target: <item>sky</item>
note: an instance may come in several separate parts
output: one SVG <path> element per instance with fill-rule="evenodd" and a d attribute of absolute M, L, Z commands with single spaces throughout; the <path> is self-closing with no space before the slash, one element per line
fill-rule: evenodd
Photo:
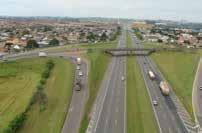
<path fill-rule="evenodd" d="M 192 22 L 202 22 L 202 0 L 187 0 L 0 0 L 0 16 L 57 16 L 80 17 L 104 17 L 123 18 L 146 19 L 153 19 L 180 20 L 184 20 Z"/>

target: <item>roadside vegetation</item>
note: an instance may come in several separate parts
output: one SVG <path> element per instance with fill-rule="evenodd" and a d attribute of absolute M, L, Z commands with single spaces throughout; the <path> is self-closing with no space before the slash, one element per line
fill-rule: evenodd
<path fill-rule="evenodd" d="M 192 89 L 198 62 L 199 58 L 199 54 L 195 53 L 172 52 L 159 52 L 161 53 L 156 53 L 152 54 L 152 58 L 155 62 L 160 70 L 162 72 L 166 79 L 172 87 L 178 97 L 183 104 L 184 106 L 191 116 L 193 121 L 194 121 L 194 118 L 192 106 Z"/>
<path fill-rule="evenodd" d="M 31 60 L 27 59 L 23 59 L 21 60 L 4 63 L 0 63 L 0 116 L 0 132 L 2 132 L 12 127 L 11 122 L 14 123 L 17 121 L 23 121 L 24 119 L 22 113 L 26 111 L 27 107 L 30 103 L 30 98 L 31 100 L 32 96 L 36 90 L 36 86 L 40 79 L 42 73 L 45 67 L 45 61 L 42 59 L 33 59 Z"/>
<path fill-rule="evenodd" d="M 89 80 L 89 97 L 87 102 L 85 106 L 85 109 L 83 117 L 79 131 L 81 133 L 85 133 L 89 123 L 90 117 L 90 112 L 93 106 L 93 104 L 95 100 L 99 89 L 101 84 L 101 82 L 103 79 L 109 63 L 110 61 L 110 56 L 106 54 L 105 54 L 101 51 L 93 51 L 89 50 L 85 56 L 86 59 L 88 59 L 90 64 L 88 82 Z M 117 44 L 117 42 L 114 42 L 114 43 L 106 45 L 100 46 L 103 48 L 115 48 Z M 93 48 L 98 47 L 96 46 L 92 46 Z"/>
<path fill-rule="evenodd" d="M 22 59 L 5 63 L 0 63 L 0 84 L 1 82 L 0 91 L 0 132 L 3 133 L 27 132 L 32 133 L 39 133 L 41 132 L 46 133 L 52 132 L 59 133 L 63 125 L 64 120 L 66 115 L 68 105 L 70 101 L 73 79 L 74 72 L 73 67 L 70 63 L 61 59 L 37 58 L 30 59 Z"/>
<path fill-rule="evenodd" d="M 139 66 L 135 58 L 136 57 L 127 57 L 127 100 L 127 133 L 157 133 L 158 131 L 158 127 L 156 123 L 156 120 L 153 113 L 152 107 L 143 78 L 141 74 L 141 71 Z M 127 33 L 127 47 L 132 47 L 132 41 L 130 36 L 128 32 Z"/>
<path fill-rule="evenodd" d="M 133 30 L 138 39 L 143 40 L 143 38 L 142 34 L 140 30 L 136 28 L 133 28 Z"/>
<path fill-rule="evenodd" d="M 26 113 L 27 117 L 27 118 L 23 126 L 19 131 L 21 133 L 48 133 L 52 132 L 56 133 L 60 133 L 63 126 L 64 121 L 66 117 L 67 112 L 71 99 L 72 91 L 74 76 L 74 69 L 73 65 L 69 62 L 65 60 L 57 58 L 53 58 L 55 59 L 50 59 L 54 62 L 54 67 L 50 74 L 50 77 L 45 82 L 43 86 L 43 94 L 44 94 L 46 98 L 45 103 L 40 101 L 40 100 L 33 104 L 30 110 Z M 40 99 L 42 98 L 38 97 L 36 97 Z M 40 83 L 42 82 L 44 81 L 40 81 Z"/>
<path fill-rule="evenodd" d="M 127 133 L 156 133 L 158 132 L 158 128 L 153 112 L 151 103 L 145 86 L 143 78 L 141 74 L 140 68 L 136 61 L 134 57 L 127 57 Z"/>

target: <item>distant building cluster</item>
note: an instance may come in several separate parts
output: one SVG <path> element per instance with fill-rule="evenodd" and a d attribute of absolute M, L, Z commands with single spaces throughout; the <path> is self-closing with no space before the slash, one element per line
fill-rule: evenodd
<path fill-rule="evenodd" d="M 176 24 L 171 26 L 169 24 L 160 22 L 158 23 L 149 23 L 142 21 L 144 22 L 134 22 L 132 26 L 134 30 L 139 32 L 140 34 L 141 32 L 142 40 L 150 42 L 157 42 L 167 44 L 172 44 L 181 46 L 185 46 L 188 48 L 202 47 L 202 32 L 200 29 L 196 30 L 193 28 L 180 28 L 180 26 Z"/>
<path fill-rule="evenodd" d="M 20 20 L 16 19 L 0 19 L 0 51 L 6 52 L 13 51 L 19 51 L 27 49 L 25 48 L 44 47 L 60 45 L 64 45 L 82 43 L 94 43 L 115 40 L 118 33 L 119 27 L 120 26 L 116 23 L 108 22 L 84 22 L 76 21 L 78 22 L 72 21 L 63 21 L 61 22 L 48 20 L 38 20 L 32 21 L 24 19 L 25 20 L 21 19 Z"/>

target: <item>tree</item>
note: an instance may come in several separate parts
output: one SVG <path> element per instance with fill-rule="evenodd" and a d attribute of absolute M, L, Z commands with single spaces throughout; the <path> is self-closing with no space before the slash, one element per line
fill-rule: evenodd
<path fill-rule="evenodd" d="M 101 41 L 105 41 L 109 38 L 108 37 L 105 32 L 103 32 L 100 39 Z"/>
<path fill-rule="evenodd" d="M 26 48 L 30 49 L 37 48 L 39 47 L 38 43 L 34 40 L 28 40 Z"/>
<path fill-rule="evenodd" d="M 95 35 L 91 32 L 89 32 L 87 38 L 89 41 L 94 41 L 95 39 Z"/>
<path fill-rule="evenodd" d="M 117 28 L 117 35 L 120 35 L 121 33 L 121 27 L 119 25 Z"/>
<path fill-rule="evenodd" d="M 53 39 L 49 42 L 50 47 L 51 46 L 58 46 L 59 44 L 59 40 L 58 40 L 55 38 Z"/>

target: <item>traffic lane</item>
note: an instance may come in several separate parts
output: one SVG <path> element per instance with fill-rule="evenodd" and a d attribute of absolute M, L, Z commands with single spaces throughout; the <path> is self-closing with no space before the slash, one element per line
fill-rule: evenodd
<path fill-rule="evenodd" d="M 99 90 L 98 95 L 94 104 L 93 108 L 91 112 L 91 119 L 88 126 L 87 131 L 88 132 L 96 132 L 98 125 L 99 122 L 101 118 L 100 117 L 101 113 L 102 115 L 102 109 L 103 111 L 106 96 L 108 93 L 109 85 L 111 82 L 113 78 L 112 77 L 114 69 L 116 65 L 116 57 L 112 57 L 112 61 L 111 61 L 106 73 L 103 81 L 102 82 L 101 86 Z M 121 35 L 118 43 L 118 46 L 116 47 L 122 47 L 120 46 L 124 45 L 123 40 L 123 33 L 122 36 Z"/>
<path fill-rule="evenodd" d="M 112 116 L 114 120 L 112 129 L 112 133 L 124 133 L 125 119 L 124 121 L 125 113 L 125 104 L 124 106 L 125 102 L 125 86 L 124 82 L 126 81 L 122 81 L 121 77 L 124 76 L 125 78 L 125 71 L 124 58 L 122 57 L 120 57 L 120 67 L 119 72 L 120 70 L 120 76 L 119 74 L 118 79 L 119 85 L 118 83 L 116 89 L 115 93 L 116 91 L 115 97 L 116 95 L 115 107 L 113 109 L 114 115 Z"/>
<path fill-rule="evenodd" d="M 111 107 L 111 113 L 109 127 L 107 131 L 107 133 L 124 133 L 124 112 L 124 106 L 125 100 L 124 102 L 125 91 L 124 80 L 123 82 L 121 78 L 124 74 L 124 68 L 123 59 L 122 57 L 118 57 L 120 67 L 119 68 L 117 73 L 118 75 L 116 76 L 118 76 L 116 81 L 116 85 L 114 89 L 114 94 L 115 92 L 114 98 L 114 102 L 112 106 Z"/>
<path fill-rule="evenodd" d="M 73 88 L 73 93 L 69 109 L 68 113 L 66 117 L 66 119 L 63 126 L 62 133 L 74 133 L 78 132 L 79 126 L 80 128 L 80 123 L 82 118 L 83 110 L 84 112 L 84 107 L 87 96 L 87 64 L 83 62 L 82 63 L 80 66 L 80 70 L 76 70 L 75 77 L 75 81 L 74 86 L 78 77 L 79 79 L 80 77 L 82 85 L 81 90 L 82 91 L 76 91 L 75 89 L 75 85 Z M 83 73 L 83 76 L 79 76 L 78 73 L 80 71 L 84 72 Z M 75 59 L 71 60 L 75 63 Z M 77 66 L 76 64 L 75 66 Z"/>
<path fill-rule="evenodd" d="M 184 132 L 188 132 L 186 129 L 186 128 L 183 123 L 183 122 L 180 117 L 177 111 L 177 107 L 172 99 L 172 98 L 174 94 L 174 91 L 173 93 L 171 89 L 170 88 L 170 92 L 168 97 L 165 98 L 168 98 L 164 101 L 166 101 L 168 106 L 169 106 L 170 111 L 174 112 L 173 113 L 173 116 L 175 116 L 176 121 L 178 124 L 178 128 L 179 128 Z M 164 79 L 161 74 L 158 70 L 158 69 L 154 63 L 150 58 L 151 57 L 146 57 L 148 61 L 148 65 L 149 64 L 151 69 L 157 74 L 155 75 L 158 75 L 162 82 L 163 79 L 164 81 Z M 158 81 L 157 82 L 159 85 Z"/>
<path fill-rule="evenodd" d="M 196 113 L 198 121 L 201 126 L 202 124 L 202 104 L 200 104 L 202 101 L 202 90 L 200 90 L 200 86 L 202 86 L 202 65 L 200 61 L 200 64 L 197 77 L 197 89 L 196 87 L 197 91 L 197 103 L 199 104 L 195 105 L 199 108 L 197 108 L 198 110 L 197 115 Z"/>
<path fill-rule="evenodd" d="M 118 78 L 117 73 L 118 67 L 119 67 L 117 58 L 115 56 L 116 60 L 112 75 L 110 78 L 111 80 L 107 89 L 107 94 L 105 98 L 105 99 L 101 113 L 100 118 L 99 117 L 97 127 L 95 132 L 98 133 L 107 133 L 107 127 L 109 124 L 109 122 L 110 118 L 109 120 L 111 113 L 111 108 L 114 102 L 114 87 L 116 84 L 117 76 Z"/>
<path fill-rule="evenodd" d="M 161 129 L 163 133 L 167 133 L 171 132 L 175 133 L 178 131 L 174 131 L 174 129 L 170 123 L 173 121 L 170 120 L 171 118 L 168 112 L 166 107 L 165 106 L 164 101 L 161 97 L 162 94 L 161 93 L 159 88 L 155 85 L 153 80 L 150 80 L 149 76 L 148 75 L 148 71 L 150 70 L 147 65 L 143 66 L 142 65 L 144 64 L 142 60 L 140 60 L 140 65 L 141 63 L 142 68 L 144 68 L 143 73 L 145 77 L 146 81 L 145 81 L 147 85 L 150 92 L 149 92 L 151 95 L 152 100 L 157 100 L 159 104 L 158 106 L 154 106 L 154 108 L 156 111 L 158 119 Z M 152 102 L 151 102 L 152 104 L 154 103 Z M 142 58 L 141 56 L 140 58 Z"/>

